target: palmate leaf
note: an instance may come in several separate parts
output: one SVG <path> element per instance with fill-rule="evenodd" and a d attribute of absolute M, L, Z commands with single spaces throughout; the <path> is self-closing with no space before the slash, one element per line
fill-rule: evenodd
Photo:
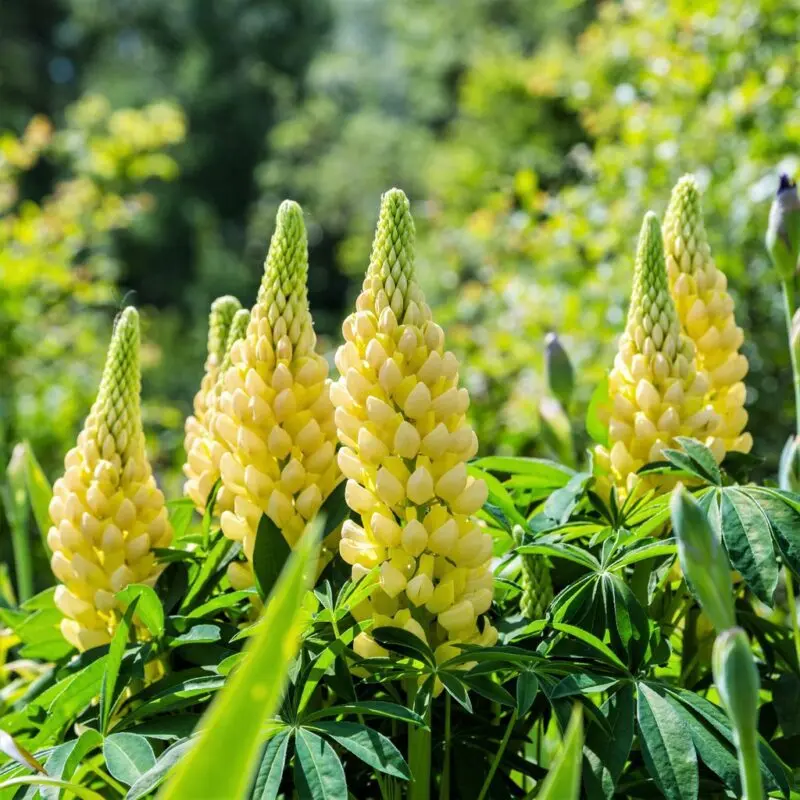
<path fill-rule="evenodd" d="M 295 786 L 300 800 L 342 800 L 347 797 L 347 789 L 345 775 L 341 762 L 333 748 L 321 737 L 307 729 L 300 728 L 295 736 Z"/>
<path fill-rule="evenodd" d="M 315 726 L 315 732 L 321 732 L 357 757 L 365 763 L 379 771 L 407 781 L 410 777 L 408 765 L 397 747 L 385 736 L 365 725 L 343 721 L 323 721 Z"/>
<path fill-rule="evenodd" d="M 699 778 L 696 752 L 690 736 L 686 736 L 686 731 L 680 717 L 664 698 L 644 683 L 639 683 L 638 688 L 637 718 L 644 760 L 648 771 L 668 800 L 698 800 Z"/>

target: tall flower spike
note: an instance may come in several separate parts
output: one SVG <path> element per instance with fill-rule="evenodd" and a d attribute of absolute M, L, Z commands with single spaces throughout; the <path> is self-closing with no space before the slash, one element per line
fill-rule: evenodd
<path fill-rule="evenodd" d="M 203 513 L 212 490 L 220 475 L 220 460 L 227 448 L 210 433 L 213 428 L 213 419 L 216 414 L 223 385 L 223 377 L 231 362 L 231 352 L 234 343 L 245 336 L 250 316 L 249 310 L 239 309 L 235 314 L 230 324 L 222 358 L 213 387 L 208 391 L 203 402 L 205 410 L 202 424 L 199 423 L 191 447 L 187 452 L 187 462 L 183 469 L 187 479 L 184 485 L 184 494 L 193 500 L 198 511 Z M 215 514 L 220 514 L 224 509 L 233 509 L 233 496 L 221 486 L 217 493 L 214 509 Z"/>
<path fill-rule="evenodd" d="M 204 511 L 205 500 L 200 498 L 196 489 L 200 482 L 200 476 L 204 473 L 205 469 L 195 469 L 188 458 L 196 441 L 207 435 L 206 417 L 208 409 L 209 396 L 216 382 L 224 355 L 229 332 L 234 315 L 242 307 L 236 298 L 228 295 L 217 298 L 211 305 L 209 320 L 207 355 L 200 387 L 195 395 L 193 403 L 194 414 L 186 418 L 184 446 L 188 461 L 184 464 L 183 471 L 187 478 L 185 493 L 194 500 L 199 511 Z"/>
<path fill-rule="evenodd" d="M 369 599 L 356 612 L 361 618 L 372 617 L 375 626 L 403 627 L 435 647 L 440 660 L 457 653 L 456 642 L 493 644 L 498 634 L 487 621 L 479 626 L 479 617 L 489 610 L 492 600 L 491 539 L 470 516 L 480 509 L 487 498 L 486 484 L 467 475 L 466 462 L 477 452 L 477 438 L 464 417 L 470 400 L 465 388 L 458 389 L 458 363 L 453 353 L 444 350 L 444 333 L 434 321 L 414 278 L 413 257 L 414 227 L 407 198 L 396 188 L 384 194 L 370 264 L 354 312 L 343 324 L 344 343 L 335 355 L 340 377 L 331 390 L 339 441 L 338 463 L 347 479 L 346 502 L 360 517 L 360 524 L 348 520 L 343 527 L 340 552 L 356 579 L 379 566 L 380 578 Z M 362 633 L 353 646 L 364 656 L 385 652 L 368 636 Z"/>
<path fill-rule="evenodd" d="M 136 309 L 129 307 L 117 318 L 98 394 L 75 447 L 65 456 L 65 474 L 55 482 L 49 510 L 53 526 L 46 537 L 52 552 L 51 567 L 60 584 L 55 591 L 55 603 L 65 616 L 61 624 L 62 635 L 76 648 L 83 650 L 110 642 L 119 617 L 115 593 L 132 583 L 154 584 L 160 572 L 151 548 L 168 546 L 172 535 L 162 492 L 157 487 L 146 455 L 140 408 L 139 325 Z"/>
<path fill-rule="evenodd" d="M 706 401 L 720 418 L 720 425 L 706 441 L 720 462 L 727 451 L 749 452 L 753 442 L 750 433 L 743 433 L 748 417 L 744 407 L 746 392 L 743 380 L 748 370 L 748 360 L 739 350 L 744 340 L 743 331 L 736 325 L 733 300 L 727 290 L 726 276 L 715 266 L 707 239 L 702 213 L 699 188 L 693 176 L 687 174 L 675 185 L 664 223 L 663 232 L 670 289 L 674 298 L 682 329 L 695 345 L 698 370 L 706 373 L 709 385 Z"/>
<path fill-rule="evenodd" d="M 316 338 L 308 305 L 306 285 L 308 266 L 306 230 L 299 205 L 286 200 L 280 207 L 267 258 L 262 284 L 245 335 L 231 348 L 231 364 L 221 377 L 222 388 L 212 426 L 214 437 L 226 451 L 219 462 L 223 488 L 233 499 L 233 509 L 221 512 L 222 533 L 234 540 L 241 541 L 246 558 L 251 562 L 259 520 L 264 513 L 276 524 L 292 547 L 340 478 L 335 459 L 335 433 L 326 360 L 315 351 Z M 236 585 L 241 585 L 247 578 L 238 567 L 228 574 Z"/>
<path fill-rule="evenodd" d="M 718 423 L 718 417 L 712 408 L 703 406 L 709 383 L 704 375 L 696 371 L 693 343 L 681 333 L 675 305 L 669 293 L 661 231 L 656 215 L 650 212 L 645 216 L 640 233 L 635 266 L 633 292 L 626 325 L 609 379 L 609 397 L 611 408 L 609 424 L 609 450 L 597 447 L 595 461 L 600 473 L 609 473 L 613 482 L 624 492 L 631 489 L 636 479 L 635 472 L 645 464 L 660 459 L 663 448 L 672 446 L 675 436 L 687 436 L 703 440 L 712 434 Z M 658 483 L 664 479 L 648 478 L 652 482 Z"/>

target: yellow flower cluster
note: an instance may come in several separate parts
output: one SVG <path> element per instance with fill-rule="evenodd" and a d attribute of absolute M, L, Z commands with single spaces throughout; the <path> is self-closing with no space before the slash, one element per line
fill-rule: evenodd
<path fill-rule="evenodd" d="M 117 319 L 98 394 L 75 447 L 65 456 L 65 474 L 55 482 L 49 510 L 53 526 L 46 537 L 52 552 L 51 567 L 60 584 L 55 591 L 55 603 L 65 616 L 60 628 L 64 636 L 74 647 L 83 650 L 110 642 L 119 616 L 115 593 L 132 583 L 153 584 L 160 572 L 151 548 L 169 546 L 172 535 L 162 492 L 157 488 L 146 454 L 140 407 L 139 340 L 138 313 L 129 307 Z"/>
<path fill-rule="evenodd" d="M 702 213 L 699 190 L 695 178 L 687 174 L 674 188 L 663 226 L 663 233 L 669 283 L 682 329 L 696 346 L 697 370 L 706 373 L 709 387 L 705 400 L 720 418 L 720 425 L 705 441 L 720 462 L 727 451 L 749 452 L 753 443 L 751 434 L 743 432 L 749 418 L 744 408 L 746 392 L 743 380 L 748 370 L 747 358 L 738 352 L 745 338 L 735 321 L 733 300 L 727 290 L 726 276 L 715 266 L 707 239 Z"/>
<path fill-rule="evenodd" d="M 216 476 L 214 468 L 213 446 L 209 448 L 207 418 L 209 407 L 215 396 L 214 390 L 225 353 L 228 337 L 235 313 L 241 308 L 237 299 L 231 296 L 223 296 L 213 302 L 210 310 L 207 355 L 201 385 L 193 400 L 194 414 L 186 418 L 184 445 L 188 460 L 182 469 L 187 478 L 183 492 L 192 499 L 199 511 L 203 513 L 210 492 L 218 476 L 218 459 L 216 459 Z"/>
<path fill-rule="evenodd" d="M 467 475 L 466 462 L 478 451 L 477 437 L 464 418 L 470 401 L 466 389 L 458 387 L 458 363 L 453 353 L 445 350 L 443 330 L 435 323 L 414 278 L 413 255 L 414 227 L 407 199 L 400 190 L 392 190 L 384 194 L 370 264 L 354 312 L 343 324 L 344 343 L 335 355 L 340 377 L 331 390 L 339 441 L 338 463 L 346 479 L 346 502 L 360 516 L 361 525 L 349 519 L 343 526 L 340 552 L 356 579 L 379 566 L 380 579 L 367 602 L 355 612 L 362 618 L 372 617 L 375 627 L 399 626 L 431 644 L 440 660 L 459 652 L 454 646 L 458 641 L 489 645 L 496 642 L 497 632 L 486 620 L 479 626 L 479 618 L 492 604 L 491 537 L 469 517 L 480 509 L 488 496 L 485 483 Z M 355 651 L 366 657 L 386 652 L 364 632 L 354 642 Z"/>
<path fill-rule="evenodd" d="M 252 561 L 255 538 L 262 513 L 269 516 L 292 547 L 341 477 L 335 459 L 335 431 L 329 394 L 328 363 L 315 350 L 316 339 L 308 306 L 306 281 L 308 269 L 307 239 L 301 208 L 288 200 L 281 205 L 267 257 L 263 281 L 244 337 L 231 346 L 231 366 L 220 376 L 221 388 L 212 434 L 226 450 L 219 461 L 223 488 L 233 496 L 233 508 L 222 512 L 221 525 L 224 535 L 241 543 L 247 560 Z M 228 569 L 232 584 L 242 586 L 253 583 L 249 566 L 235 563 Z"/>
<path fill-rule="evenodd" d="M 637 478 L 636 471 L 649 462 L 659 460 L 663 448 L 672 446 L 674 437 L 685 436 L 705 440 L 718 427 L 719 419 L 713 408 L 704 405 L 709 383 L 704 374 L 696 371 L 694 344 L 681 332 L 674 301 L 669 292 L 661 230 L 656 216 L 651 211 L 645 217 L 640 234 L 635 266 L 633 292 L 626 325 L 609 379 L 610 418 L 609 423 L 609 449 L 598 447 L 595 452 L 595 464 L 601 475 L 608 475 L 622 492 L 630 491 Z"/>

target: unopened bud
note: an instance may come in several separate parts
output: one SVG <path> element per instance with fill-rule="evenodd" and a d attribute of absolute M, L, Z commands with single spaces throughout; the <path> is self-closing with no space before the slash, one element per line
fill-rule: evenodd
<path fill-rule="evenodd" d="M 760 680 L 748 638 L 744 630 L 735 627 L 722 633 L 716 639 L 713 647 L 712 666 L 715 684 L 720 697 L 727 711 L 739 741 L 756 738 L 759 698 Z"/>
<path fill-rule="evenodd" d="M 766 247 L 775 267 L 783 280 L 788 280 L 795 272 L 800 254 L 800 200 L 795 183 L 785 174 L 781 176 L 778 191 L 771 207 L 766 238 Z"/>
<path fill-rule="evenodd" d="M 779 464 L 778 476 L 779 480 L 779 485 L 782 490 L 794 492 L 800 491 L 800 436 L 796 435 L 792 435 L 788 439 L 782 451 Z"/>
<path fill-rule="evenodd" d="M 672 493 L 671 508 L 673 528 L 677 541 L 680 564 L 690 588 L 717 631 L 723 631 L 735 625 L 732 581 L 727 556 L 716 533 L 713 529 L 706 514 L 694 498 L 679 484 Z"/>
<path fill-rule="evenodd" d="M 548 384 L 550 391 L 561 403 L 564 407 L 568 407 L 574 388 L 574 370 L 568 354 L 556 333 L 550 331 L 545 338 L 545 367 Z"/>

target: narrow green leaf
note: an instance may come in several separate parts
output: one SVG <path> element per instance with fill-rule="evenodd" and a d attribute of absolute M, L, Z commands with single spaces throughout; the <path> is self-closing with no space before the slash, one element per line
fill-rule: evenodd
<path fill-rule="evenodd" d="M 592 393 L 586 415 L 585 422 L 586 431 L 591 439 L 601 445 L 608 447 L 608 422 L 611 410 L 611 402 L 609 396 L 609 386 L 607 378 L 603 378 L 598 384 Z"/>
<path fill-rule="evenodd" d="M 205 598 L 216 580 L 220 575 L 222 569 L 233 550 L 234 542 L 223 535 L 219 535 L 203 561 L 197 573 L 194 577 L 180 607 L 180 612 L 187 612 Z"/>
<path fill-rule="evenodd" d="M 582 759 L 583 737 L 582 709 L 580 705 L 575 705 L 559 751 L 556 756 L 537 796 L 538 800 L 578 800 L 580 794 Z"/>
<path fill-rule="evenodd" d="M 721 491 L 721 523 L 723 538 L 733 567 L 739 571 L 747 584 L 761 601 L 771 606 L 775 589 L 777 585 L 779 571 L 772 540 L 772 532 L 767 517 L 757 503 L 749 496 L 738 489 L 727 487 Z"/>
<path fill-rule="evenodd" d="M 70 741 L 55 748 L 48 758 L 46 764 L 46 771 L 50 777 L 62 780 L 70 780 L 81 761 L 92 751 L 102 745 L 103 738 L 98 731 L 90 728 L 84 731 L 79 738 Z M 43 800 L 57 800 L 61 795 L 61 789 L 57 787 L 42 787 L 40 793 Z"/>
<path fill-rule="evenodd" d="M 781 492 L 755 487 L 741 490 L 750 496 L 761 508 L 769 520 L 775 541 L 783 559 L 786 564 L 796 577 L 800 577 L 800 512 Z"/>
<path fill-rule="evenodd" d="M 522 717 L 529 711 L 534 701 L 539 689 L 539 680 L 535 673 L 531 671 L 525 671 L 520 673 L 517 679 L 516 690 L 516 697 L 518 716 Z"/>
<path fill-rule="evenodd" d="M 52 496 L 52 488 L 29 443 L 25 441 L 26 457 L 26 481 L 28 498 L 45 551 L 49 555 L 50 551 L 47 541 L 47 534 L 51 525 L 49 510 L 49 506 Z"/>
<path fill-rule="evenodd" d="M 420 715 L 401 705 L 384 701 L 358 701 L 360 702 L 341 704 L 321 709 L 305 716 L 303 724 L 309 724 L 319 720 L 346 714 L 359 714 L 367 716 L 375 716 L 393 719 L 425 727 L 424 721 Z"/>
<path fill-rule="evenodd" d="M 696 439 L 685 437 L 676 437 L 675 441 L 679 443 L 685 452 L 696 463 L 699 472 L 710 482 L 718 486 L 722 484 L 722 478 L 719 467 L 711 451 L 703 444 Z"/>
<path fill-rule="evenodd" d="M 302 727 L 297 733 L 295 741 L 296 754 L 295 765 L 295 784 L 300 800 L 343 800 L 348 797 L 345 775 L 341 762 L 332 747 L 321 737 Z"/>
<path fill-rule="evenodd" d="M 290 664 L 298 649 L 303 621 L 302 602 L 316 568 L 320 525 L 318 521 L 309 527 L 289 559 L 267 602 L 260 631 L 248 643 L 245 657 L 212 704 L 204 719 L 199 740 L 180 763 L 161 794 L 163 800 L 180 800 L 184 798 L 209 796 L 237 798 L 245 796 L 253 769 L 261 751 L 260 731 L 263 725 L 276 711 L 282 695 Z"/>
<path fill-rule="evenodd" d="M 267 515 L 263 514 L 259 523 L 253 555 L 253 569 L 256 586 L 260 597 L 264 599 L 270 594 L 290 554 L 291 550 L 281 531 Z"/>
<path fill-rule="evenodd" d="M 350 722 L 323 722 L 314 726 L 367 764 L 384 773 L 406 780 L 411 777 L 408 766 L 399 750 L 387 737 L 364 725 Z"/>
<path fill-rule="evenodd" d="M 541 487 L 553 487 L 557 488 L 566 484 L 570 477 L 574 474 L 574 470 L 557 462 L 545 459 L 513 456 L 487 456 L 473 460 L 472 464 L 483 471 L 506 473 L 510 475 L 523 475 L 540 480 Z"/>
<path fill-rule="evenodd" d="M 696 751 L 681 719 L 667 701 L 644 683 L 639 683 L 638 689 L 637 715 L 644 759 L 648 771 L 668 800 L 698 800 L 699 780 Z"/>
<path fill-rule="evenodd" d="M 51 787 L 68 791 L 81 800 L 104 800 L 103 796 L 89 789 L 74 783 L 40 775 L 35 775 L 31 776 L 20 776 L 3 781 L 0 785 L 0 791 L 11 788 L 21 786 L 26 786 Z"/>
<path fill-rule="evenodd" d="M 500 508 L 507 518 L 516 524 L 525 526 L 526 521 L 515 505 L 513 499 L 503 485 L 496 477 L 489 473 L 477 468 L 474 464 L 468 465 L 468 474 L 477 479 L 485 480 L 489 491 L 488 501 Z"/>
<path fill-rule="evenodd" d="M 635 708 L 633 683 L 626 683 L 605 702 L 600 709 L 607 719 L 612 732 L 610 737 L 597 726 L 590 726 L 586 739 L 586 753 L 588 764 L 596 777 L 606 798 L 612 798 L 631 750 L 634 734 L 634 712 Z"/>
<path fill-rule="evenodd" d="M 338 528 L 350 514 L 350 509 L 345 500 L 345 495 L 346 481 L 342 480 L 325 500 L 318 513 L 324 518 L 324 524 L 322 535 L 323 540 Z"/>
<path fill-rule="evenodd" d="M 113 637 L 109 650 L 100 690 L 100 722 L 103 735 L 107 733 L 113 707 L 117 697 L 117 682 L 122 661 L 129 638 L 131 621 L 139 601 L 139 597 L 135 596 L 130 602 Z"/>
<path fill-rule="evenodd" d="M 553 622 L 551 626 L 554 629 L 568 634 L 580 640 L 602 655 L 605 659 L 626 672 L 627 668 L 615 653 L 597 637 L 587 631 L 575 626 L 562 623 Z"/>
<path fill-rule="evenodd" d="M 156 763 L 154 752 L 149 742 L 145 737 L 130 733 L 114 733 L 104 738 L 103 753 L 108 772 L 116 779 L 127 786 L 131 786 Z"/>
<path fill-rule="evenodd" d="M 388 627 L 380 627 L 372 631 L 372 635 L 376 642 L 388 649 L 393 650 L 403 655 L 417 660 L 434 667 L 436 662 L 433 652 L 427 644 L 410 632 L 400 628 Z"/>
<path fill-rule="evenodd" d="M 123 609 L 138 598 L 136 615 L 156 639 L 164 634 L 164 612 L 160 599 L 152 587 L 142 584 L 131 584 L 116 594 L 117 599 L 121 602 Z"/>
<path fill-rule="evenodd" d="M 251 795 L 251 800 L 277 800 L 282 777 L 286 763 L 288 746 L 292 736 L 288 730 L 281 730 L 270 739 L 265 749 Z"/>

